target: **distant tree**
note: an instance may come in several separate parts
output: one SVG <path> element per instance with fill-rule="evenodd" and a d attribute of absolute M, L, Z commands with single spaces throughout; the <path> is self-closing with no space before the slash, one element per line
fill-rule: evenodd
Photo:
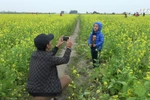
<path fill-rule="evenodd" d="M 115 14 L 113 11 L 112 14 Z"/>
<path fill-rule="evenodd" d="M 71 14 L 78 14 L 78 11 L 76 10 L 72 10 L 68 13 Z"/>
<path fill-rule="evenodd" d="M 95 11 L 93 11 L 93 14 L 99 14 L 99 12 Z"/>
<path fill-rule="evenodd" d="M 64 14 L 64 11 L 59 12 L 63 14 Z"/>

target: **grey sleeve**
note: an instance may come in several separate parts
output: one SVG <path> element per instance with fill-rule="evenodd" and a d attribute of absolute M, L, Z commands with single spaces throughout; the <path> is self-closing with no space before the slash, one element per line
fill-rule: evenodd
<path fill-rule="evenodd" d="M 51 51 L 52 52 L 52 56 L 55 56 L 58 50 L 58 47 L 55 46 Z"/>
<path fill-rule="evenodd" d="M 54 60 L 52 60 L 55 65 L 67 64 L 69 62 L 71 51 L 72 50 L 67 48 L 65 52 L 63 57 L 56 57 L 54 55 L 52 59 Z"/>

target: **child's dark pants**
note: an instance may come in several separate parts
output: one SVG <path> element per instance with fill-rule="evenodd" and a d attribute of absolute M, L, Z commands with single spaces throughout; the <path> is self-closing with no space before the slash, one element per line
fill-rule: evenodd
<path fill-rule="evenodd" d="M 96 65 L 100 62 L 96 60 L 100 59 L 98 57 L 98 55 L 99 51 L 97 50 L 95 49 L 97 48 L 91 48 L 91 53 L 93 62 L 93 66 L 96 67 L 98 66 Z M 98 63 L 97 64 L 97 62 L 98 62 Z"/>

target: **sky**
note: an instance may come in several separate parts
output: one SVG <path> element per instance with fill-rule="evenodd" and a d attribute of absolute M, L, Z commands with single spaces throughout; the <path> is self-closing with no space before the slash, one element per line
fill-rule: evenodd
<path fill-rule="evenodd" d="M 150 0 L 0 0 L 0 11 L 9 11 L 26 12 L 54 12 L 58 13 L 61 11 L 69 12 L 71 10 L 78 10 L 78 12 L 83 13 L 87 12 L 91 12 L 95 11 L 103 13 L 104 12 L 110 13 L 114 12 L 116 13 L 129 12 L 133 13 L 139 11 L 139 9 L 150 9 Z"/>

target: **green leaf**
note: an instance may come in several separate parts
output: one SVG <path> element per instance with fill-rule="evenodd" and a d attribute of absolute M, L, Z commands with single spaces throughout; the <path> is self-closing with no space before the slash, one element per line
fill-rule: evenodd
<path fill-rule="evenodd" d="M 130 97 L 126 100 L 137 100 L 136 97 Z"/>
<path fill-rule="evenodd" d="M 143 85 L 140 83 L 136 81 L 134 83 L 133 89 L 134 87 L 134 92 L 140 97 L 141 97 L 145 96 L 146 92 L 146 90 L 144 86 L 145 85 Z"/>
<path fill-rule="evenodd" d="M 89 92 L 84 92 L 84 95 L 89 95 L 91 93 Z"/>
<path fill-rule="evenodd" d="M 119 83 L 123 85 L 127 85 L 127 83 L 125 82 L 117 81 L 117 83 Z"/>
<path fill-rule="evenodd" d="M 112 88 L 114 84 L 115 83 L 111 83 L 108 87 L 108 89 Z"/>
<path fill-rule="evenodd" d="M 150 90 L 150 81 L 146 81 L 144 84 L 144 87 L 148 90 Z"/>

